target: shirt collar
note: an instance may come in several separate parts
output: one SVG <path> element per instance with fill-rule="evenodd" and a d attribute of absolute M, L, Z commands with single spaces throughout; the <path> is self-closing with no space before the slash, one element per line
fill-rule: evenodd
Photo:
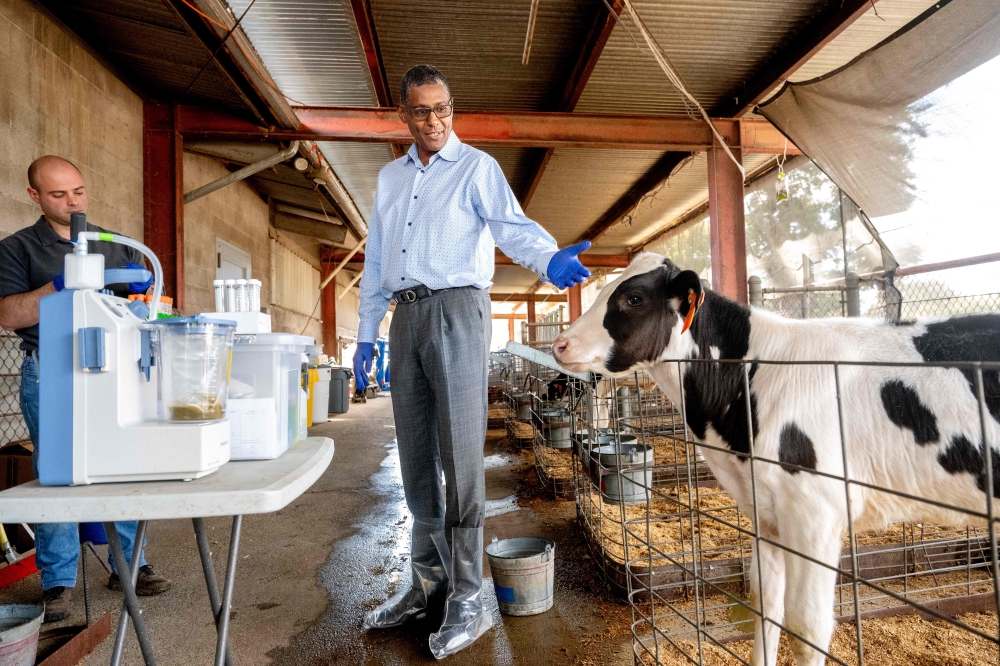
<path fill-rule="evenodd" d="M 438 156 L 447 161 L 452 162 L 457 161 L 460 155 L 462 143 L 456 133 L 452 131 L 444 147 L 429 159 L 428 166 Z M 417 145 L 414 141 L 407 153 L 407 157 L 416 165 L 420 165 Z"/>
<path fill-rule="evenodd" d="M 60 241 L 69 242 L 53 230 L 43 215 L 36 222 L 33 227 L 40 240 L 42 246 L 50 246 Z"/>

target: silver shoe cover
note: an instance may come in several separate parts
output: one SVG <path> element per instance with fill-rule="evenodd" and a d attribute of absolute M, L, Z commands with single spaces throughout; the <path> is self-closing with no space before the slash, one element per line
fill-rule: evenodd
<path fill-rule="evenodd" d="M 433 535 L 449 574 L 449 586 L 443 621 L 440 630 L 429 637 L 429 646 L 435 658 L 440 659 L 464 649 L 491 627 L 493 623 L 492 613 L 485 608 L 482 592 L 483 528 L 452 528 L 452 547 L 449 551 L 442 532 Z"/>
<path fill-rule="evenodd" d="M 375 628 L 387 628 L 399 626 L 426 610 L 431 596 L 447 583 L 447 568 L 441 558 L 433 538 L 434 533 L 438 532 L 442 541 L 445 535 L 443 531 L 444 519 L 423 519 L 415 517 L 411 532 L 410 562 L 411 566 L 411 585 L 398 593 L 366 615 L 363 625 L 364 630 Z"/>

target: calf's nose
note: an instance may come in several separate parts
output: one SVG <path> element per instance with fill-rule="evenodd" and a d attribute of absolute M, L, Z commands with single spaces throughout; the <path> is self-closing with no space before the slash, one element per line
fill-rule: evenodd
<path fill-rule="evenodd" d="M 565 352 L 569 345 L 569 341 L 567 338 L 560 336 L 554 342 L 551 347 L 553 354 L 557 361 L 561 361 L 561 355 Z"/>

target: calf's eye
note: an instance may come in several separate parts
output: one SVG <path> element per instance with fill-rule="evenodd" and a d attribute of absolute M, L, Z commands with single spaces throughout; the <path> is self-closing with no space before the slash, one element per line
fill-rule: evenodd
<path fill-rule="evenodd" d="M 635 307 L 641 306 L 643 303 L 643 297 L 638 294 L 630 294 L 627 298 L 627 302 L 630 306 Z"/>

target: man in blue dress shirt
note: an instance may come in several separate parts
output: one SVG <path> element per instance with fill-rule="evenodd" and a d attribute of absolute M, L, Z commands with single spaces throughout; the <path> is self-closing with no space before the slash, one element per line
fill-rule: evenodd
<path fill-rule="evenodd" d="M 364 388 L 379 327 L 392 299 L 397 303 L 390 330 L 392 397 L 405 498 L 413 519 L 411 547 L 412 584 L 366 616 L 365 628 L 393 627 L 425 612 L 434 599 L 446 594 L 442 627 L 428 639 L 434 657 L 441 658 L 469 645 L 493 624 L 481 598 L 485 485 L 483 451 L 487 419 L 488 352 L 493 330 L 489 292 L 494 269 L 494 244 L 515 261 L 562 289 L 584 281 L 590 274 L 576 258 L 590 243 L 559 250 L 552 236 L 524 215 L 497 162 L 489 155 L 463 143 L 452 131 L 453 103 L 445 77 L 431 66 L 416 66 L 403 76 L 398 112 L 416 141 L 406 154 L 380 171 L 366 247 L 355 370 L 359 388 Z"/>

